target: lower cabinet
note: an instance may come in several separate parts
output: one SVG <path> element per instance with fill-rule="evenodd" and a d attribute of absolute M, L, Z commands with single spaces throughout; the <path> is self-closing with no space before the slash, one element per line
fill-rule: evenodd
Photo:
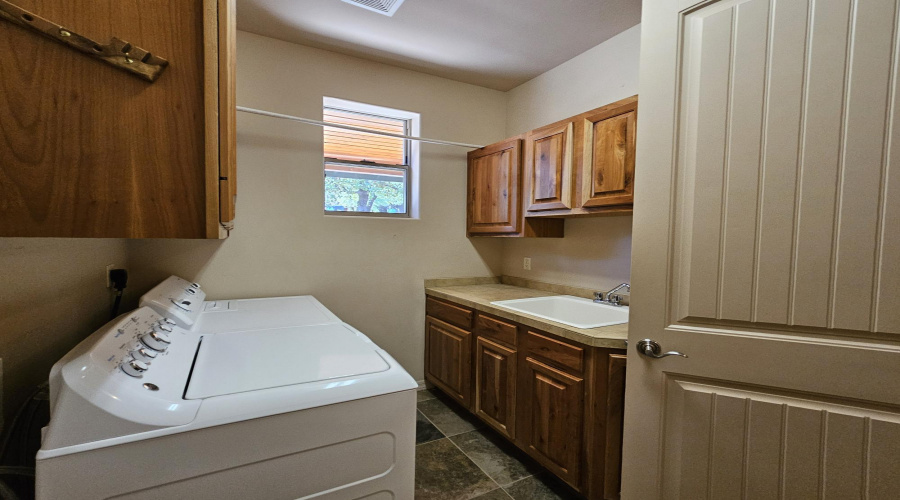
<path fill-rule="evenodd" d="M 427 316 L 426 325 L 426 379 L 438 387 L 466 407 L 470 409 L 471 393 L 471 360 L 472 354 L 471 339 L 472 333 L 440 320 Z"/>
<path fill-rule="evenodd" d="M 584 379 L 553 368 L 537 361 L 530 357 L 526 357 L 523 378 L 523 393 L 528 402 L 528 409 L 521 415 L 524 430 L 522 442 L 533 457 L 559 477 L 577 489 L 580 485 L 580 466 L 583 456 L 584 398 Z"/>
<path fill-rule="evenodd" d="M 619 498 L 626 356 L 625 350 L 591 347 L 453 304 L 453 308 L 438 308 L 433 302 L 426 315 L 426 380 L 462 404 L 491 427 L 590 500 Z M 472 313 L 464 320 L 455 319 L 461 311 Z M 451 325 L 448 321 L 454 321 L 468 328 Z M 452 309 L 454 317 L 447 316 Z"/>
<path fill-rule="evenodd" d="M 515 439 L 516 423 L 516 351 L 483 337 L 478 337 L 476 341 L 475 361 L 476 365 L 475 400 L 475 414 L 500 433 L 511 439 Z"/>

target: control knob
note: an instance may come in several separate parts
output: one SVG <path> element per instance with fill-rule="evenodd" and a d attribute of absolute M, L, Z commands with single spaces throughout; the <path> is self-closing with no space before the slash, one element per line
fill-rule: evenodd
<path fill-rule="evenodd" d="M 166 333 L 171 333 L 173 330 L 171 326 L 161 323 L 154 326 L 154 329 L 158 329 Z"/>
<path fill-rule="evenodd" d="M 123 361 L 121 366 L 121 370 L 128 375 L 137 378 L 141 378 L 143 373 L 148 370 L 148 365 L 144 362 L 133 359 L 127 359 Z"/>
<path fill-rule="evenodd" d="M 191 284 L 190 287 L 196 289 L 200 289 L 201 287 L 202 286 L 198 283 L 195 282 Z"/>
<path fill-rule="evenodd" d="M 162 352 L 166 350 L 171 342 L 169 338 L 165 333 L 152 331 L 140 337 L 140 342 L 146 346 L 158 352 Z"/>
<path fill-rule="evenodd" d="M 169 318 L 162 318 L 159 322 L 161 323 L 159 324 L 176 325 L 176 322 Z"/>
<path fill-rule="evenodd" d="M 131 356 L 136 360 L 149 363 L 150 362 L 157 357 L 157 352 L 151 349 L 143 347 L 138 347 L 138 348 L 130 352 Z"/>
<path fill-rule="evenodd" d="M 191 306 L 191 301 L 187 300 L 180 300 L 170 299 L 171 302 L 177 307 L 187 312 L 191 312 L 191 309 L 189 309 L 190 304 Z"/>

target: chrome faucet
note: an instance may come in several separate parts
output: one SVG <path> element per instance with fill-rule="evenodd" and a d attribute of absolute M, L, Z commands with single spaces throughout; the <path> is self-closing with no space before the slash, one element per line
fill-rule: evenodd
<path fill-rule="evenodd" d="M 599 292 L 595 292 L 593 301 L 597 303 L 604 303 L 618 306 L 622 306 L 621 301 L 622 297 L 615 293 L 624 288 L 630 293 L 630 284 L 626 283 L 622 283 L 605 293 Z"/>

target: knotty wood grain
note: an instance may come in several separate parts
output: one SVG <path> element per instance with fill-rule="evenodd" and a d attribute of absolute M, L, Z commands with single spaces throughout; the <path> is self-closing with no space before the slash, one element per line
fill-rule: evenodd
<path fill-rule="evenodd" d="M 475 384 L 474 413 L 489 425 L 509 439 L 515 439 L 516 419 L 516 351 L 479 335 L 476 340 L 475 355 Z"/>
<path fill-rule="evenodd" d="M 426 380 L 437 386 L 465 407 L 470 410 L 472 395 L 471 385 L 472 379 L 472 361 L 473 353 L 471 332 L 461 329 L 430 316 L 426 316 Z"/>
<path fill-rule="evenodd" d="M 521 137 L 516 137 L 468 153 L 468 177 L 467 226 L 469 235 L 488 234 L 520 234 L 522 225 L 520 196 L 521 186 Z"/>
<path fill-rule="evenodd" d="M 534 130 L 526 135 L 525 144 L 524 191 L 526 210 L 530 212 L 559 209 L 572 209 L 572 197 L 571 184 L 573 172 L 573 147 L 574 121 L 563 121 Z"/>

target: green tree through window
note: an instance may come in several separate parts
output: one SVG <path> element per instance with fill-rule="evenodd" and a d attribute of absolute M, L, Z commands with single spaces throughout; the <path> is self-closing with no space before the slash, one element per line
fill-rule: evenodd
<path fill-rule="evenodd" d="M 397 181 L 390 181 L 340 177 L 326 175 L 325 184 L 325 209 L 331 211 L 344 211 L 390 213 L 406 213 L 406 191 L 404 177 L 399 177 Z"/>
<path fill-rule="evenodd" d="M 358 129 L 369 129 L 394 136 L 376 135 L 356 130 L 331 126 L 324 127 L 324 209 L 326 213 L 364 214 L 368 213 L 410 217 L 410 176 L 413 171 L 411 150 L 410 141 L 397 136 L 410 136 L 412 124 L 418 114 L 330 98 L 325 98 L 323 110 L 324 121 Z"/>

